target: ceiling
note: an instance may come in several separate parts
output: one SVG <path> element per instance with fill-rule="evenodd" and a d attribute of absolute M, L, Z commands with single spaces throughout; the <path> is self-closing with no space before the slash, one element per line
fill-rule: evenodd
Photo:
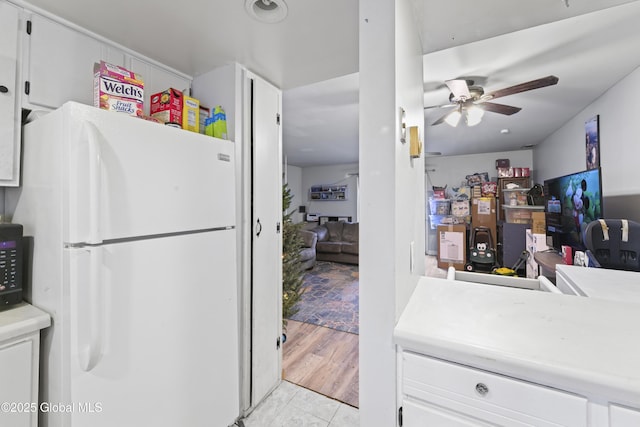
<path fill-rule="evenodd" d="M 445 2 L 434 0 L 414 0 L 422 11 L 422 35 L 424 50 L 425 106 L 447 103 L 449 93 L 444 84 L 445 80 L 462 77 L 472 78 L 487 92 L 553 74 L 560 78 L 558 85 L 501 98 L 500 103 L 522 107 L 522 111 L 508 118 L 488 112 L 477 127 L 427 126 L 445 112 L 432 110 L 425 111 L 425 150 L 449 155 L 510 150 L 538 143 L 640 64 L 636 46 L 640 46 L 640 32 L 635 28 L 640 12 L 640 0 L 482 0 L 458 0 Z M 29 0 L 32 4 L 194 77 L 230 62 L 237 62 L 283 89 L 283 145 L 288 164 L 302 166 L 358 162 L 358 0 L 324 0 L 320 2 L 286 0 L 289 9 L 287 18 L 282 23 L 270 24 L 258 22 L 246 15 L 243 0 L 183 0 L 178 3 L 167 0 L 110 1 L 84 0 Z M 508 135 L 499 134 L 503 128 L 511 129 Z"/>

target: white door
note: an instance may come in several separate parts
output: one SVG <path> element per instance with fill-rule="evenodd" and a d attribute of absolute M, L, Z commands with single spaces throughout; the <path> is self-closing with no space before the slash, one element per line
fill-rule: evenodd
<path fill-rule="evenodd" d="M 282 325 L 281 302 L 282 295 L 281 238 L 282 211 L 281 144 L 281 129 L 279 123 L 279 114 L 281 110 L 281 94 L 279 90 L 257 77 L 249 76 L 252 87 L 252 128 L 251 132 L 253 173 L 252 202 L 253 237 L 252 242 L 252 368 L 251 401 L 253 406 L 258 403 L 279 383 L 281 368 L 281 343 Z"/>
<path fill-rule="evenodd" d="M 30 48 L 29 57 L 29 69 L 25 79 L 29 82 L 29 88 L 25 101 L 32 105 L 51 108 L 57 108 L 67 101 L 72 100 L 93 105 L 93 64 L 100 61 L 102 56 L 102 43 L 86 35 L 34 13 L 31 17 L 31 31 L 29 37 Z"/>
<path fill-rule="evenodd" d="M 68 286 L 70 297 L 68 321 L 63 324 L 72 326 L 64 333 L 58 330 L 58 340 L 70 340 L 69 364 L 60 368 L 68 370 L 71 380 L 70 386 L 49 392 L 52 402 L 75 405 L 71 411 L 43 415 L 56 419 L 55 426 L 78 427 L 146 426 L 163 427 L 187 426 L 203 427 L 232 425 L 239 414 L 239 397 L 236 270 L 235 265 L 235 229 L 112 244 L 99 247 L 69 249 L 67 257 L 70 264 Z"/>
<path fill-rule="evenodd" d="M 16 91 L 19 86 L 16 79 L 18 47 L 18 26 L 19 16 L 18 9 L 9 3 L 3 2 L 0 5 L 0 185 L 9 185 L 14 186 L 18 185 L 20 160 L 20 139 L 19 135 L 20 117 L 19 109 L 16 108 Z"/>

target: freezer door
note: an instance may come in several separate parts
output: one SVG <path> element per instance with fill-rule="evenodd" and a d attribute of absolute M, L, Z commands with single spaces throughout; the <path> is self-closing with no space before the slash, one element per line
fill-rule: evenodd
<path fill-rule="evenodd" d="M 37 145 L 59 143 L 64 154 L 61 160 L 65 166 L 62 184 L 66 211 L 63 240 L 68 243 L 88 242 L 97 243 L 106 240 L 230 226 L 235 224 L 235 202 L 234 143 L 136 118 L 75 103 L 67 103 L 60 109 L 32 123 L 38 132 L 30 128 L 30 155 L 37 156 L 45 150 L 38 150 Z M 50 140 L 51 126 L 62 126 L 62 141 Z M 31 160 L 25 156 L 25 164 Z"/>
<path fill-rule="evenodd" d="M 69 249 L 69 336 L 60 335 L 55 342 L 62 346 L 69 339 L 69 378 L 58 391 L 48 390 L 49 399 L 68 405 L 71 410 L 61 414 L 46 414 L 50 426 L 81 427 L 143 426 L 168 427 L 182 426 L 201 427 L 232 425 L 239 414 L 239 385 L 237 291 L 235 260 L 235 229 L 92 247 Z"/>

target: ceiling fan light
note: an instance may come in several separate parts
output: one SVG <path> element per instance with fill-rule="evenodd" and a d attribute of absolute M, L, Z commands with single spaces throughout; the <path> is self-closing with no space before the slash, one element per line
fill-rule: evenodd
<path fill-rule="evenodd" d="M 460 120 L 462 115 L 460 111 L 456 110 L 452 112 L 445 118 L 445 122 L 450 125 L 450 126 L 455 127 L 457 126 Z"/>
<path fill-rule="evenodd" d="M 466 111 L 466 121 L 468 126 L 474 126 L 480 123 L 482 118 L 484 114 L 484 110 L 483 109 L 476 106 L 470 106 Z"/>

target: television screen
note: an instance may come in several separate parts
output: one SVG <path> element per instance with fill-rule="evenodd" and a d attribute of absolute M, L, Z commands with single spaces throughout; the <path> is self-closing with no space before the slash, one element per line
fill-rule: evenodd
<path fill-rule="evenodd" d="M 585 250 L 581 233 L 582 227 L 590 222 L 603 217 L 601 176 L 600 169 L 597 168 L 547 180 L 545 180 L 545 216 L 547 228 L 547 234 L 553 236 L 553 247 L 560 252 L 562 245 L 568 245 L 577 250 Z"/>

